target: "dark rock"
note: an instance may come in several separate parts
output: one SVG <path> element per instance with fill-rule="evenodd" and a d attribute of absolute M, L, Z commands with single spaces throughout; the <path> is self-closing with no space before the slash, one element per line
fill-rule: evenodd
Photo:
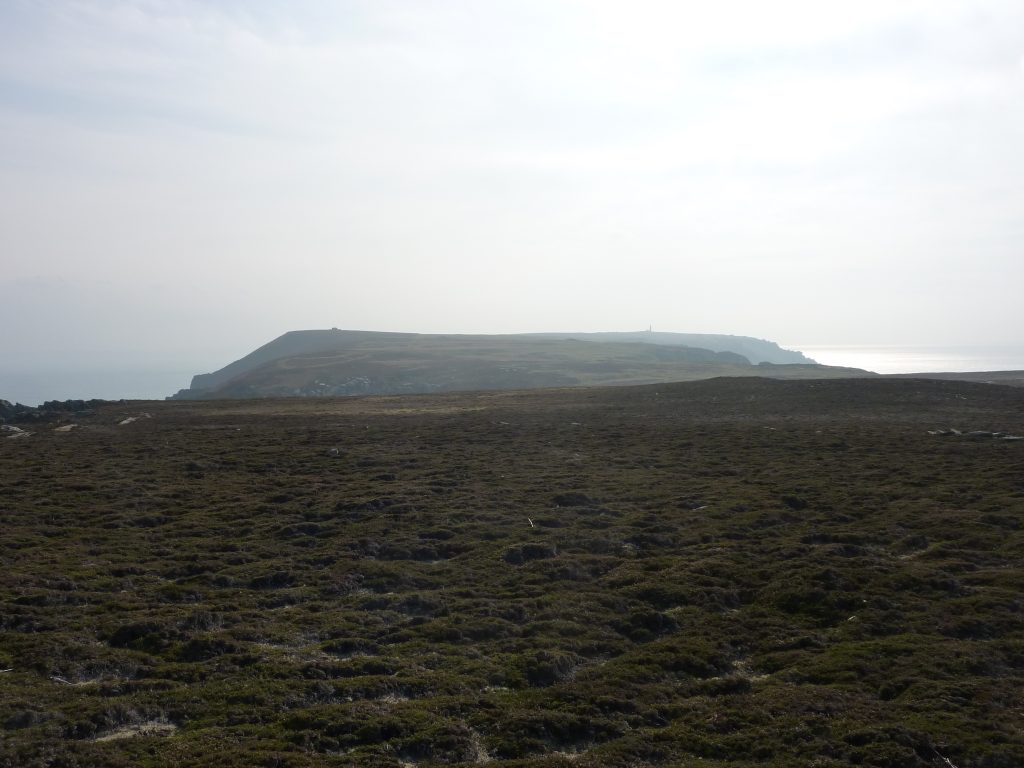
<path fill-rule="evenodd" d="M 96 399 L 85 400 L 47 401 L 37 407 L 29 406 L 19 403 L 11 403 L 5 400 L 0 400 L 0 423 L 19 423 L 35 421 L 52 421 L 70 414 L 84 418 L 93 415 L 95 407 L 111 401 Z"/>

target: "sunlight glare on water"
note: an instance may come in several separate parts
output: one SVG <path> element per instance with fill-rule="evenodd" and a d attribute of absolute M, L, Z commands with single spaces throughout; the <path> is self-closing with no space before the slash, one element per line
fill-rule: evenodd
<path fill-rule="evenodd" d="M 859 368 L 885 374 L 896 373 L 949 372 L 1024 370 L 1024 347 L 960 347 L 844 346 L 807 346 L 793 345 L 789 348 L 798 349 L 820 364 Z"/>

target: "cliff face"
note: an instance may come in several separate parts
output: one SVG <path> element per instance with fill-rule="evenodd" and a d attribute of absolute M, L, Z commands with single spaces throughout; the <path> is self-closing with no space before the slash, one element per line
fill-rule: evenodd
<path fill-rule="evenodd" d="M 218 371 L 194 376 L 191 387 L 173 396 L 177 399 L 327 395 L 380 394 L 611 384 L 649 383 L 752 374 L 751 363 L 813 363 L 799 353 L 782 350 L 774 343 L 746 337 L 663 333 L 526 334 L 511 335 L 433 335 L 333 330 L 290 331 Z M 698 347 L 686 341 L 702 341 Z"/>

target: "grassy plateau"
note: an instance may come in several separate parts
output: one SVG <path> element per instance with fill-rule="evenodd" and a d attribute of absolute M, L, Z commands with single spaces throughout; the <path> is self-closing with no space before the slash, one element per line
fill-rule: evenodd
<path fill-rule="evenodd" d="M 742 378 L 647 386 L 375 397 L 111 403 L 79 416 L 19 425 L 33 434 L 0 439 L 0 766 L 25 766 L 596 766 L 1020 768 L 1024 760 L 1024 443 L 1002 435 L 1024 435 L 1024 389 L 967 382 L 882 379 L 800 381 Z"/>
<path fill-rule="evenodd" d="M 697 380 L 727 376 L 758 376 L 805 379 L 868 377 L 877 374 L 857 369 L 817 365 L 797 352 L 783 350 L 773 343 L 746 337 L 643 333 L 581 334 L 582 338 L 564 337 L 558 334 L 520 335 L 435 335 L 329 330 L 291 331 L 217 371 L 195 376 L 189 389 L 178 392 L 173 399 L 222 399 L 303 396 L 425 394 L 477 390 L 521 390 L 535 388 L 636 385 Z M 691 339 L 716 341 L 720 351 L 683 345 Z"/>

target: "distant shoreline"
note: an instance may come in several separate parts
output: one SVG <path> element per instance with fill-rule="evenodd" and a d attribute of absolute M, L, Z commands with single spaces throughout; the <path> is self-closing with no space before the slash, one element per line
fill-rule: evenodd
<path fill-rule="evenodd" d="M 917 379 L 955 381 L 1020 387 L 1024 387 L 1024 369 L 1019 370 L 926 372 L 880 374 L 870 379 Z M 65 403 L 94 400 L 108 403 L 125 402 L 160 402 L 168 399 L 166 394 L 161 393 L 150 396 L 73 397 L 53 398 L 31 402 L 6 397 L 0 391 L 0 401 L 6 401 L 11 404 L 18 404 L 34 410 L 40 408 L 46 403 Z M 582 388 L 614 386 L 649 386 L 644 384 L 632 385 L 602 385 L 578 385 Z M 281 396 L 282 399 L 301 398 L 301 396 Z M 759 374 L 755 368 L 751 375 L 756 378 Z M 422 397 L 422 393 L 408 395 Z M 744 377 L 722 377 L 726 378 L 746 378 Z M 389 395 L 393 397 L 400 397 L 403 395 Z"/>
<path fill-rule="evenodd" d="M 790 349 L 799 350 L 822 365 L 857 368 L 887 377 L 942 379 L 1006 384 L 1016 386 L 1024 386 L 1024 346 L 997 345 L 972 347 L 836 345 L 828 347 L 809 345 L 785 345 Z M 198 362 L 192 368 L 178 361 L 172 368 L 127 368 L 121 365 L 108 370 L 73 367 L 46 369 L 0 370 L 0 399 L 35 407 L 49 401 L 84 400 L 161 400 L 186 387 L 197 372 L 213 369 L 208 363 Z M 750 375 L 764 375 L 755 368 Z"/>

